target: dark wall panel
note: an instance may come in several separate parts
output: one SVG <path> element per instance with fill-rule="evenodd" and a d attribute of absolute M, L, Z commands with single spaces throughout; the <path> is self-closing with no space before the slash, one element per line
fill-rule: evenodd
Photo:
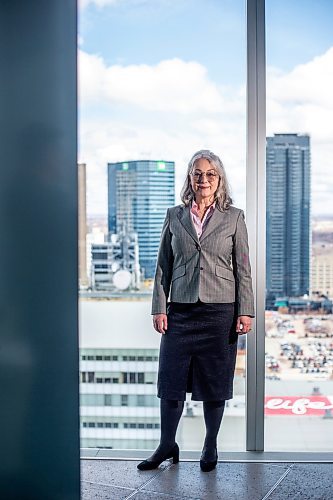
<path fill-rule="evenodd" d="M 1 435 L 0 488 L 2 498 L 67 499 L 79 498 L 79 407 L 78 362 L 77 264 L 77 170 L 76 166 L 77 130 L 77 96 L 76 73 L 77 10 L 75 0 L 0 0 L 0 231 L 0 422 Z"/>

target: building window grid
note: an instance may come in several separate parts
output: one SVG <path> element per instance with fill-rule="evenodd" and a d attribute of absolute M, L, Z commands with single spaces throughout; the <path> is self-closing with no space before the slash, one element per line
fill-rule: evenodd
<path fill-rule="evenodd" d="M 101 428 L 122 429 L 120 428 L 127 429 L 160 429 L 160 423 L 155 423 L 129 422 L 118 423 L 106 422 L 93 422 L 81 421 L 81 428 Z"/>

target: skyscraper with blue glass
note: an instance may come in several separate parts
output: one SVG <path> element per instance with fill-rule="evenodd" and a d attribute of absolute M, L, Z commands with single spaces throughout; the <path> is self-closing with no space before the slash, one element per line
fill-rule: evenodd
<path fill-rule="evenodd" d="M 309 286 L 310 240 L 311 236 L 310 229 L 310 139 L 308 135 L 288 134 L 274 134 L 273 138 L 268 136 L 266 145 L 267 197 L 266 207 L 267 213 L 266 247 L 267 257 L 266 289 L 267 307 L 274 304 L 274 298 L 284 296 L 299 296 L 309 293 Z"/>
<path fill-rule="evenodd" d="M 108 227 L 109 233 L 118 233 L 124 230 L 138 233 L 140 267 L 144 270 L 144 278 L 152 278 L 154 274 L 161 232 L 167 208 L 175 204 L 175 162 L 143 160 L 135 161 L 108 163 Z"/>

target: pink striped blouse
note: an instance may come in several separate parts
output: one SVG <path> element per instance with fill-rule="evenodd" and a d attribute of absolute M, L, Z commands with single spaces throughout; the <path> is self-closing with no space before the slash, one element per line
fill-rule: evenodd
<path fill-rule="evenodd" d="M 198 206 L 194 200 L 192 201 L 191 212 L 192 220 L 197 233 L 199 239 L 204 231 L 210 219 L 213 214 L 216 204 L 216 202 L 213 203 L 206 212 L 202 220 L 200 218 L 198 211 Z"/>

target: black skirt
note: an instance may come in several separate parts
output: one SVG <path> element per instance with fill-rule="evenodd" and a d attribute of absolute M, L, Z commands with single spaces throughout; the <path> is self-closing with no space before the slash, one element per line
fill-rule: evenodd
<path fill-rule="evenodd" d="M 233 383 L 237 351 L 237 340 L 235 303 L 203 303 L 199 300 L 197 303 L 187 304 L 171 302 L 168 306 L 167 312 L 168 320 L 168 330 L 161 336 L 157 390 L 157 394 L 159 398 L 185 401 L 187 392 L 192 393 L 191 399 L 198 401 L 226 400 L 233 398 Z"/>

